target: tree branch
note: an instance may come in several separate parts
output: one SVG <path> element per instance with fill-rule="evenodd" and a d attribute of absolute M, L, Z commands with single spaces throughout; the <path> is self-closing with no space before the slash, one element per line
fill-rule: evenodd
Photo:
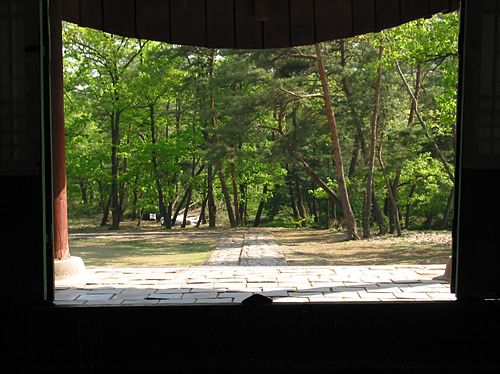
<path fill-rule="evenodd" d="M 278 87 L 279 90 L 284 92 L 292 96 L 299 98 L 318 98 L 325 99 L 325 96 L 322 94 L 317 93 L 315 94 L 299 94 L 285 89 L 281 87 Z"/>
<path fill-rule="evenodd" d="M 401 69 L 400 65 L 398 61 L 396 61 L 396 66 L 399 74 L 404 83 L 408 93 L 410 97 L 414 104 L 415 110 L 415 114 L 429 142 L 434 148 L 448 175 L 451 181 L 454 183 L 455 179 L 453 174 L 447 162 L 434 139 L 433 139 L 428 130 L 426 124 L 421 115 L 418 109 L 417 103 L 418 105 L 417 99 L 413 93 L 413 92 Z"/>

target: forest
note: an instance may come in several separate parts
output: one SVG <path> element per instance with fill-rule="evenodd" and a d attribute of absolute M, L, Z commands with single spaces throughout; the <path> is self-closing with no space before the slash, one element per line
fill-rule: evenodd
<path fill-rule="evenodd" d="M 458 79 L 458 13 L 449 13 L 411 22 L 395 28 L 352 38 L 287 49 L 249 50 L 222 50 L 178 45 L 121 37 L 67 23 L 63 25 L 68 201 L 69 218 L 91 217 L 102 226 L 117 230 L 125 219 L 140 222 L 152 213 L 165 229 L 189 225 L 188 216 L 196 217 L 191 223 L 199 227 L 247 227 L 270 226 L 325 228 L 345 231 L 351 240 L 383 233 L 401 234 L 401 230 L 450 229 L 453 217 L 455 137 Z"/>

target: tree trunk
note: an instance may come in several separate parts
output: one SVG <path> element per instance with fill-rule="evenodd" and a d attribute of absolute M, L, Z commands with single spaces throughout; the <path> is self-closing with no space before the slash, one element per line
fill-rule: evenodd
<path fill-rule="evenodd" d="M 137 190 L 134 187 L 133 191 L 132 212 L 131 221 L 135 221 L 137 218 L 137 204 L 139 199 L 139 195 Z"/>
<path fill-rule="evenodd" d="M 168 203 L 166 207 L 166 217 L 165 215 L 164 220 L 165 228 L 167 229 L 171 229 L 173 226 L 171 218 L 172 216 L 173 207 L 173 203 L 170 201 Z"/>
<path fill-rule="evenodd" d="M 287 174 L 285 179 L 285 183 L 287 184 L 289 190 L 290 202 L 292 210 L 293 218 L 298 221 L 299 215 L 294 192 L 293 183 L 291 177 L 292 172 L 287 166 Z"/>
<path fill-rule="evenodd" d="M 298 175 L 298 173 L 294 173 L 294 180 L 295 194 L 297 198 L 297 207 L 299 215 L 299 219 L 301 220 L 301 226 L 306 228 L 307 224 L 306 218 L 307 216 L 307 212 L 306 212 L 302 196 L 300 181 L 300 179 Z"/>
<path fill-rule="evenodd" d="M 124 181 L 120 183 L 119 188 L 119 201 L 120 209 L 119 207 L 120 215 L 120 222 L 124 220 L 124 211 L 125 193 L 127 185 L 128 184 Z M 124 158 L 122 164 L 123 166 L 121 171 L 122 175 L 126 173 L 127 172 L 128 162 L 128 158 Z"/>
<path fill-rule="evenodd" d="M 372 203 L 373 213 L 376 221 L 379 228 L 379 234 L 383 234 L 387 233 L 387 226 L 383 217 L 383 215 L 378 202 L 375 191 L 375 186 L 373 186 L 372 189 Z"/>
<path fill-rule="evenodd" d="M 119 229 L 120 221 L 122 214 L 120 207 L 118 178 L 119 168 L 118 148 L 120 143 L 120 130 L 119 128 L 121 111 L 117 111 L 111 115 L 111 136 L 112 140 L 111 161 L 111 169 L 112 173 L 111 178 L 112 179 L 111 186 L 111 195 L 112 229 Z"/>
<path fill-rule="evenodd" d="M 399 220 L 399 216 L 397 206 L 397 202 L 395 197 L 388 177 L 386 171 L 382 158 L 381 151 L 381 147 L 379 147 L 378 158 L 381 169 L 383 173 L 386 185 L 389 195 L 392 206 L 395 211 L 394 217 L 395 221 L 395 225 L 398 237 L 402 235 L 401 228 Z"/>
<path fill-rule="evenodd" d="M 265 200 L 263 199 L 261 199 L 258 208 L 253 225 L 253 227 L 259 227 L 262 213 L 264 208 Z M 267 192 L 268 187 L 266 183 L 263 188 L 263 194 L 266 194 Z"/>
<path fill-rule="evenodd" d="M 103 227 L 107 225 L 109 214 L 111 202 L 111 195 L 108 199 L 107 203 L 104 205 L 103 206 L 103 217 L 100 226 Z"/>
<path fill-rule="evenodd" d="M 233 161 L 231 161 L 231 175 L 233 191 L 234 212 L 235 216 L 235 220 L 236 226 L 240 226 L 241 224 L 241 218 L 239 212 L 238 187 L 236 177 L 235 165 Z M 234 155 L 231 157 L 234 158 Z"/>
<path fill-rule="evenodd" d="M 214 228 L 216 224 L 216 209 L 213 192 L 213 171 L 212 166 L 208 166 L 207 169 L 207 192 L 208 204 L 209 226 L 210 228 Z"/>
<path fill-rule="evenodd" d="M 80 179 L 78 182 L 80 186 L 81 190 L 82 198 L 83 203 L 86 204 L 88 203 L 88 198 L 87 194 L 88 188 L 88 180 L 86 179 Z"/>
<path fill-rule="evenodd" d="M 331 142 L 333 150 L 334 161 L 337 174 L 337 180 L 339 187 L 339 192 L 342 210 L 345 220 L 347 228 L 347 234 L 350 239 L 359 239 L 356 221 L 350 203 L 345 178 L 344 168 L 340 143 L 335 115 L 333 109 L 327 76 L 320 43 L 316 43 L 315 46 L 318 68 L 323 89 L 325 106 L 329 125 Z"/>
<path fill-rule="evenodd" d="M 295 158 L 304 168 L 306 172 L 317 185 L 324 190 L 331 199 L 335 204 L 341 205 L 341 201 L 339 197 L 335 193 L 311 168 L 307 162 L 297 153 L 293 151 L 290 151 Z"/>
<path fill-rule="evenodd" d="M 362 225 L 363 227 L 363 238 L 370 238 L 371 235 L 370 230 L 370 223 L 372 200 L 373 173 L 374 171 L 377 141 L 377 134 L 378 114 L 380 102 L 381 90 L 382 74 L 381 67 L 378 67 L 377 72 L 377 77 L 375 89 L 375 97 L 373 113 L 371 125 L 371 138 L 370 151 L 367 166 L 367 172 L 365 178 L 366 182 L 366 186 Z M 379 50 L 378 59 L 380 62 L 383 56 L 384 47 L 380 45 Z"/>
<path fill-rule="evenodd" d="M 449 213 L 451 209 L 453 200 L 454 198 L 454 188 L 452 188 L 448 199 L 446 208 L 444 213 L 443 220 L 440 226 L 440 230 L 444 230 L 446 229 Z"/>
<path fill-rule="evenodd" d="M 182 228 L 185 228 L 187 224 L 187 217 L 190 203 L 191 199 L 192 192 L 192 188 L 190 188 L 188 189 L 189 193 L 187 195 L 184 212 L 183 219 L 183 221 L 181 225 Z"/>
<path fill-rule="evenodd" d="M 153 169 L 155 177 L 155 181 L 157 189 L 158 197 L 158 201 L 160 213 L 160 217 L 163 217 L 163 226 L 166 226 L 166 224 L 169 220 L 170 216 L 167 217 L 167 210 L 165 204 L 163 190 L 159 171 L 158 170 L 158 166 L 156 150 L 153 147 L 152 159 Z M 157 144 L 156 125 L 155 120 L 154 105 L 150 103 L 149 107 L 150 111 L 150 120 L 151 144 Z"/>
<path fill-rule="evenodd" d="M 172 217 L 171 215 L 171 225 L 174 226 L 178 216 L 188 196 L 188 194 L 190 194 L 191 187 L 188 187 L 185 192 L 183 197 L 181 201 L 178 205 Z"/>
<path fill-rule="evenodd" d="M 350 110 L 355 120 L 356 132 L 348 174 L 349 178 L 354 176 L 358 159 L 359 151 L 361 151 L 363 159 L 366 161 L 368 157 L 368 153 L 362 127 L 363 121 L 358 112 L 356 106 L 353 102 L 351 92 L 346 75 L 347 57 L 345 39 L 340 40 L 341 64 L 343 70 L 342 79 L 341 77 L 342 88 L 346 97 Z"/>
<path fill-rule="evenodd" d="M 199 228 L 202 223 L 205 224 L 206 224 L 205 212 L 206 212 L 206 207 L 208 199 L 208 194 L 207 194 L 202 201 L 201 211 L 197 222 L 196 224 L 196 228 Z"/>
<path fill-rule="evenodd" d="M 248 220 L 247 205 L 247 195 L 246 197 L 247 185 L 245 181 L 244 183 L 240 184 L 239 189 L 240 193 L 239 206 L 238 208 L 241 221 L 241 225 L 245 226 L 246 225 Z"/>
<path fill-rule="evenodd" d="M 410 215 L 411 203 L 410 205 L 409 201 L 406 207 L 405 218 L 405 229 L 407 230 L 409 229 L 409 225 Z M 413 185 L 411 188 L 408 198 L 410 200 L 412 197 L 415 191 L 416 187 L 416 185 Z"/>
<path fill-rule="evenodd" d="M 144 208 L 141 208 L 138 219 L 137 226 L 138 228 L 141 225 L 142 219 L 144 212 Z"/>
<path fill-rule="evenodd" d="M 224 198 L 226 205 L 228 216 L 230 223 L 230 227 L 232 228 L 236 228 L 237 226 L 234 214 L 233 208 L 232 208 L 230 195 L 226 184 L 224 175 L 222 167 L 219 167 L 219 176 L 221 184 L 221 186 Z"/>
<path fill-rule="evenodd" d="M 315 197 L 314 196 L 310 196 L 311 200 L 311 211 L 314 217 L 314 221 L 317 227 L 319 227 L 321 224 L 320 215 L 319 217 L 317 206 L 317 202 Z"/>

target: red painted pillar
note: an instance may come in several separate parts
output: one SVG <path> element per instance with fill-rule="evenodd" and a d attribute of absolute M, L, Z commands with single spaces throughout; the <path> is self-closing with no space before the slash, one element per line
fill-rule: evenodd
<path fill-rule="evenodd" d="M 54 258 L 58 260 L 70 259 L 68 239 L 67 210 L 66 170 L 65 153 L 65 131 L 64 108 L 63 69 L 62 44 L 62 11 L 61 0 L 50 0 L 49 9 L 50 26 L 51 52 L 51 98 L 52 120 L 52 147 L 53 169 L 54 216 Z"/>

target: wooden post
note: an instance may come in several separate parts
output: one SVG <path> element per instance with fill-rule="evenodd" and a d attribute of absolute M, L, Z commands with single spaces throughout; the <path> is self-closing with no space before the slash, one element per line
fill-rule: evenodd
<path fill-rule="evenodd" d="M 51 0 L 49 6 L 50 30 L 50 49 L 51 57 L 50 62 L 51 84 L 52 135 L 53 180 L 54 214 L 54 258 L 57 260 L 64 260 L 70 258 L 68 239 L 67 212 L 66 164 L 65 159 L 65 131 L 64 108 L 63 69 L 62 44 L 62 9 L 61 0 Z"/>

